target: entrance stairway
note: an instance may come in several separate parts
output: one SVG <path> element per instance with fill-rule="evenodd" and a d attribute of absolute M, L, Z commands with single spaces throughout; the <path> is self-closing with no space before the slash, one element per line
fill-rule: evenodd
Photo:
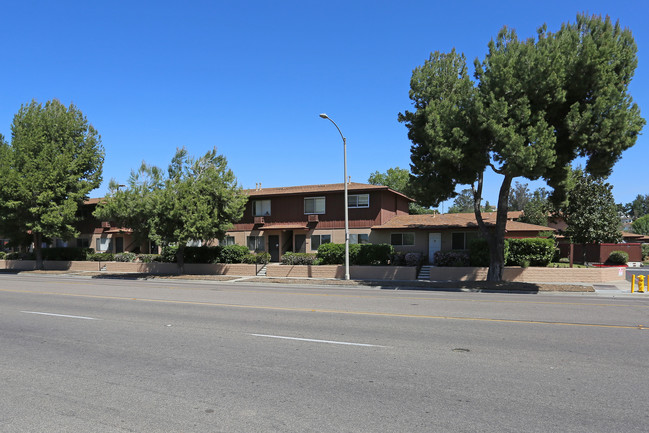
<path fill-rule="evenodd" d="M 426 265 L 422 266 L 417 277 L 418 280 L 430 280 L 430 270 L 432 266 L 430 265 Z"/>
<path fill-rule="evenodd" d="M 257 276 L 261 276 L 265 277 L 267 273 L 267 264 L 264 264 L 257 272 Z"/>

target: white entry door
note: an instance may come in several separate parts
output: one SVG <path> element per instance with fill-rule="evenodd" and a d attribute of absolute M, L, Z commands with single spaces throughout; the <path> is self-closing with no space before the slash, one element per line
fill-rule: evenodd
<path fill-rule="evenodd" d="M 433 264 L 434 257 L 434 253 L 441 250 L 441 233 L 429 233 L 429 247 L 428 251 L 429 263 Z"/>

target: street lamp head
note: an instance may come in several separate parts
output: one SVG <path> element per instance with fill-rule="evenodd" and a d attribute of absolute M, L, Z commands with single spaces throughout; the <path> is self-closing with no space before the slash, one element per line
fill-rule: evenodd
<path fill-rule="evenodd" d="M 328 119 L 328 118 L 327 114 L 323 113 L 322 112 L 319 116 L 324 119 Z"/>

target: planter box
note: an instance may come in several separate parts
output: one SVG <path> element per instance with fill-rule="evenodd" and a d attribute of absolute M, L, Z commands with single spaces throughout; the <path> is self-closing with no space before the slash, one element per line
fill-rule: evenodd
<path fill-rule="evenodd" d="M 344 265 L 282 265 L 272 264 L 267 267 L 267 277 L 274 277 L 316 278 L 335 278 L 340 279 L 344 278 Z M 355 279 L 380 280 L 416 280 L 416 267 L 388 266 L 350 266 L 350 278 Z"/>

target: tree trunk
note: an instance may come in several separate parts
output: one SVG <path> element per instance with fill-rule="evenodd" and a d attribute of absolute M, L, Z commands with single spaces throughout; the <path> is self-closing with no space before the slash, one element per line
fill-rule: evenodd
<path fill-rule="evenodd" d="M 34 251 L 36 264 L 35 267 L 38 271 L 43 269 L 42 244 L 42 233 L 33 233 Z"/>
<path fill-rule="evenodd" d="M 505 263 L 505 235 L 507 219 L 508 201 L 512 181 L 512 177 L 506 175 L 500 188 L 498 202 L 496 224 L 492 231 L 487 235 L 487 239 L 490 251 L 490 264 L 487 276 L 487 281 L 493 281 L 498 282 L 502 280 Z M 481 217 L 478 225 L 485 227 Z M 484 229 L 486 233 L 486 226 Z"/>
<path fill-rule="evenodd" d="M 183 245 L 179 245 L 176 254 L 176 259 L 178 267 L 178 274 L 183 274 L 184 272 L 184 252 L 185 246 Z"/>

